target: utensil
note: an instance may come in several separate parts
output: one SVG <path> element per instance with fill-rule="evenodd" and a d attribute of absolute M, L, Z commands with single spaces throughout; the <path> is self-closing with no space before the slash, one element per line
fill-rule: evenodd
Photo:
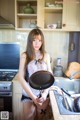
<path fill-rule="evenodd" d="M 62 88 L 61 89 L 62 91 L 70 97 L 66 97 L 68 101 L 70 108 L 70 110 L 76 112 L 80 112 L 80 97 L 72 97 L 71 94 L 70 94 L 65 90 Z"/>
<path fill-rule="evenodd" d="M 62 88 L 60 89 L 69 96 L 72 97 L 71 94 L 70 94 L 65 90 Z"/>
<path fill-rule="evenodd" d="M 66 94 L 65 97 L 67 102 L 67 106 L 69 107 L 65 107 L 69 109 L 67 110 L 74 111 L 73 107 L 74 105 L 74 98 L 70 95 L 72 94 L 70 94 L 65 90 L 62 88 L 60 89 Z M 64 100 L 64 95 L 63 98 Z"/>
<path fill-rule="evenodd" d="M 62 91 L 63 101 L 65 102 L 63 103 L 67 110 L 70 110 L 70 107 L 68 106 L 70 106 L 68 102 L 66 97 Z"/>

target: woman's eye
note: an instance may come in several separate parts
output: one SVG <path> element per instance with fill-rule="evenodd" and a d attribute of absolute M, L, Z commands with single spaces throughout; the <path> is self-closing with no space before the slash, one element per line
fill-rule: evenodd
<path fill-rule="evenodd" d="M 41 42 L 43 40 L 39 40 L 33 39 L 33 41 L 36 41 Z"/>
<path fill-rule="evenodd" d="M 32 40 L 35 41 L 35 39 Z"/>
<path fill-rule="evenodd" d="M 42 42 L 42 40 L 39 40 L 39 42 Z"/>

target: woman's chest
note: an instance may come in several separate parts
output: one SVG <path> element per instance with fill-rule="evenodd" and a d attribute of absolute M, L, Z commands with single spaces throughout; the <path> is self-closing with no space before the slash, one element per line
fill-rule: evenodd
<path fill-rule="evenodd" d="M 28 66 L 28 70 L 29 76 L 33 74 L 35 72 L 42 70 L 47 70 L 47 64 L 46 63 L 42 61 L 41 62 L 35 61 L 33 61 L 29 63 Z"/>

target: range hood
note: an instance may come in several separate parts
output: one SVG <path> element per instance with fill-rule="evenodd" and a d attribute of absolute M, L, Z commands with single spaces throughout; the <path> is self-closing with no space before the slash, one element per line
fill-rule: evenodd
<path fill-rule="evenodd" d="M 6 28 L 10 28 L 8 29 L 13 28 L 14 28 L 14 25 L 5 19 L 1 16 L 0 17 L 0 29 Z"/>

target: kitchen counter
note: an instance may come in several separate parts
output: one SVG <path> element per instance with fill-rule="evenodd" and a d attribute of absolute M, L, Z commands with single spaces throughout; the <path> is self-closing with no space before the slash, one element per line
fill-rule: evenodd
<path fill-rule="evenodd" d="M 53 113 L 54 120 L 80 120 L 80 115 L 64 115 L 60 114 L 57 103 L 54 93 L 54 90 L 50 90 L 49 94 L 50 98 L 51 105 L 52 109 L 52 113 Z"/>

